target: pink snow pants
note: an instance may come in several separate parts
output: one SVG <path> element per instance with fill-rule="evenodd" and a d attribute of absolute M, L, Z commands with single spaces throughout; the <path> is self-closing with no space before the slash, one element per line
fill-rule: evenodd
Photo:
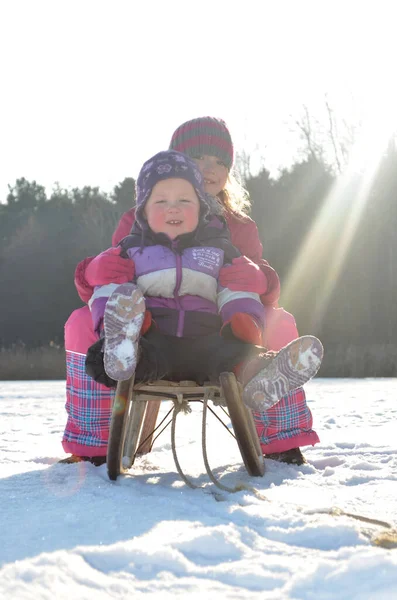
<path fill-rule="evenodd" d="M 89 457 L 106 455 L 113 400 L 115 391 L 97 383 L 85 373 L 85 356 L 89 347 L 98 339 L 93 330 L 92 320 L 89 308 L 85 307 L 73 311 L 65 325 L 66 375 L 66 409 L 68 417 L 62 441 L 63 448 L 66 453 Z M 312 414 L 307 405 L 304 390 L 300 388 L 283 397 L 274 407 L 264 413 L 254 413 L 254 418 L 263 453 L 283 452 L 292 448 L 319 443 L 319 439 L 312 427 Z M 293 316 L 281 308 L 265 307 L 266 326 L 264 343 L 268 349 L 278 350 L 299 335 Z"/>

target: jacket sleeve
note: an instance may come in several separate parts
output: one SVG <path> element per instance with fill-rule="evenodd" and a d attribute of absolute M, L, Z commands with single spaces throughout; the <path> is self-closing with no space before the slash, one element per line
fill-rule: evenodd
<path fill-rule="evenodd" d="M 85 278 L 85 270 L 94 257 L 88 257 L 78 264 L 75 271 L 74 281 L 76 289 L 82 301 L 86 303 L 92 297 L 93 289 L 88 283 Z M 135 209 L 131 209 L 123 214 L 112 237 L 112 245 L 117 246 L 121 239 L 122 239 L 130 233 L 133 224 L 135 220 Z"/>
<path fill-rule="evenodd" d="M 264 305 L 268 305 L 277 306 L 280 295 L 280 282 L 278 274 L 269 264 L 266 260 L 262 258 L 263 248 L 262 244 L 260 240 L 258 230 L 255 222 L 247 216 L 243 221 L 235 217 L 228 218 L 228 222 L 232 243 L 239 249 L 242 254 L 260 266 L 266 277 L 268 282 L 268 288 L 265 294 L 261 295 L 261 300 Z"/>
<path fill-rule="evenodd" d="M 266 276 L 268 283 L 268 288 L 265 294 L 261 295 L 261 300 L 262 304 L 277 307 L 280 296 L 280 282 L 279 277 L 277 273 L 269 264 L 266 260 L 260 259 L 257 263 Z"/>
<path fill-rule="evenodd" d="M 131 209 L 123 214 L 115 231 L 112 237 L 112 245 L 113 247 L 117 246 L 122 239 L 131 233 L 131 229 L 133 224 L 135 220 L 135 209 Z"/>
<path fill-rule="evenodd" d="M 85 271 L 88 265 L 92 261 L 94 257 L 87 257 L 78 264 L 75 271 L 74 280 L 75 286 L 79 296 L 84 303 L 87 303 L 91 297 L 93 292 L 93 288 L 88 284 L 85 278 Z"/>

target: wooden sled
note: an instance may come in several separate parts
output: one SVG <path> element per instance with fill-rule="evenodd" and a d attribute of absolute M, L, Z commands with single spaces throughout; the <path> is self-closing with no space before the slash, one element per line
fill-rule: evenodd
<path fill-rule="evenodd" d="M 161 402 L 165 400 L 174 402 L 173 426 L 171 435 L 174 435 L 176 415 L 179 409 L 185 409 L 190 401 L 199 400 L 203 401 L 203 433 L 205 428 L 205 418 L 208 399 L 217 404 L 226 407 L 246 470 L 252 476 L 263 476 L 265 471 L 264 460 L 251 411 L 243 404 L 240 387 L 233 373 L 221 373 L 219 383 L 214 384 L 210 383 L 200 386 L 190 381 L 179 382 L 159 381 L 147 384 L 134 384 L 134 376 L 130 380 L 118 382 L 113 407 L 108 446 L 107 463 L 108 477 L 115 481 L 120 474 L 125 474 L 133 464 L 136 456 L 150 452 L 152 443 L 152 439 Z M 213 482 L 222 488 L 231 491 L 215 481 L 206 458 L 205 440 L 203 443 L 203 456 L 207 472 Z M 189 486 L 190 485 L 182 473 L 172 444 L 175 462 L 178 472 Z"/>

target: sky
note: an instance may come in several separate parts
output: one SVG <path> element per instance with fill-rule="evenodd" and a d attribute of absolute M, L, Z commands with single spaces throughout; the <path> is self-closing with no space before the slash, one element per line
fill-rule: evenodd
<path fill-rule="evenodd" d="M 324 101 L 325 95 L 341 119 L 354 120 L 363 115 L 375 124 L 384 123 L 388 126 L 395 113 L 394 68 L 395 23 L 389 1 L 278 0 L 246 0 L 239 2 L 224 0 L 202 0 L 196 4 L 182 0 L 108 0 L 4 0 L 0 6 L 0 201 L 5 201 L 9 185 L 22 176 L 51 188 L 57 181 L 63 187 L 95 185 L 108 192 L 127 176 L 136 177 L 143 162 L 157 151 L 167 148 L 173 130 L 185 120 L 205 115 L 223 117 L 231 130 L 236 149 L 250 154 L 253 172 L 263 163 L 275 175 L 281 167 L 289 167 L 299 154 L 301 143 L 294 124 L 306 106 L 314 118 L 324 121 Z"/>
<path fill-rule="evenodd" d="M 299 467 L 267 460 L 264 478 L 250 478 L 244 468 L 235 441 L 209 414 L 207 433 L 209 463 L 218 480 L 230 487 L 241 485 L 243 489 L 235 494 L 218 490 L 207 478 L 201 456 L 201 418 L 196 404 L 192 414 L 178 416 L 176 434 L 179 460 L 186 475 L 203 489 L 189 489 L 177 475 L 171 452 L 169 430 L 160 435 L 151 454 L 138 458 L 129 474 L 112 483 L 108 478 L 105 465 L 98 468 L 86 463 L 70 465 L 56 464 L 64 456 L 60 443 L 65 420 L 65 381 L 0 382 L 0 598 L 16 600 L 98 600 L 134 598 L 212 600 L 234 599 L 265 600 L 389 600 L 397 597 L 397 547 L 389 549 L 377 545 L 394 526 L 394 541 L 397 533 L 397 443 L 395 438 L 397 379 L 325 379 L 315 378 L 305 388 L 321 443 L 303 450 L 308 463 Z M 343 513 L 385 522 L 366 522 Z M 162 404 L 161 414 L 168 410 L 168 403 Z"/>

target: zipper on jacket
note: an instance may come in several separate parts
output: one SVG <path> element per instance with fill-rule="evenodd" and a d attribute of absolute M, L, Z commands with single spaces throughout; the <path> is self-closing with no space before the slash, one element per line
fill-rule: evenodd
<path fill-rule="evenodd" d="M 182 276 L 182 259 L 181 255 L 176 250 L 178 243 L 173 240 L 171 247 L 176 257 L 176 283 L 174 291 L 174 298 L 178 308 L 179 313 L 178 316 L 178 320 L 176 336 L 181 338 L 183 334 L 184 324 L 185 312 L 182 308 L 180 302 L 179 293 L 181 284 Z"/>

